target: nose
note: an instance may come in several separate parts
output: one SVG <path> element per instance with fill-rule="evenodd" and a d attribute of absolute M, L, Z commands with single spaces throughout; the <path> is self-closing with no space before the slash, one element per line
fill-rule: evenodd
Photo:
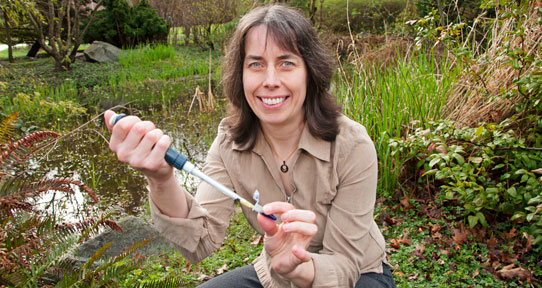
<path fill-rule="evenodd" d="M 276 88 L 280 86 L 280 81 L 279 76 L 275 68 L 271 66 L 266 70 L 265 80 L 264 78 L 263 86 L 266 88 Z"/>

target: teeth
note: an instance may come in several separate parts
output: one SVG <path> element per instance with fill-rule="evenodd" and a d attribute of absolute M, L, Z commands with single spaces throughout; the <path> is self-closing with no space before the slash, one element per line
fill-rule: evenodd
<path fill-rule="evenodd" d="M 280 97 L 282 98 L 261 98 L 264 103 L 270 105 L 275 105 L 280 103 L 284 101 L 285 97 Z"/>

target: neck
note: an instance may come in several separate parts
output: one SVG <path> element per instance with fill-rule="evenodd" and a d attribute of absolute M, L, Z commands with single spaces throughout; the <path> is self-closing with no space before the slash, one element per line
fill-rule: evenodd
<path fill-rule="evenodd" d="M 285 158 L 293 151 L 297 148 L 302 132 L 304 128 L 305 123 L 302 119 L 302 121 L 286 124 L 288 125 L 275 125 L 261 124 L 262 131 L 272 147 L 276 150 L 277 156 Z M 282 160 L 287 160 L 285 159 L 279 159 Z"/>

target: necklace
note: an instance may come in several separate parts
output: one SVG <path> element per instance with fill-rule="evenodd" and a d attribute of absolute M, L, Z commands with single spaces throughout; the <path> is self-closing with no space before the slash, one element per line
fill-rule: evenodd
<path fill-rule="evenodd" d="M 289 170 L 289 168 L 287 164 L 286 163 L 295 152 L 297 149 L 296 147 L 286 158 L 286 159 L 281 162 L 283 162 L 281 166 L 280 167 L 280 171 L 283 173 L 287 173 Z M 272 143 L 268 140 L 267 142 L 269 143 L 272 151 L 275 155 L 277 157 L 280 159 L 282 158 L 276 151 Z"/>

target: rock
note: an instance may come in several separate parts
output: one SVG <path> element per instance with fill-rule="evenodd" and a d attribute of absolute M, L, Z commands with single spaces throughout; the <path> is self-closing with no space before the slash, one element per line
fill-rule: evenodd
<path fill-rule="evenodd" d="M 113 45 L 105 42 L 98 41 L 94 41 L 88 48 L 84 50 L 84 54 L 88 62 L 113 62 L 118 61 L 119 56 L 122 50 Z"/>
<path fill-rule="evenodd" d="M 142 241 L 146 239 L 153 238 L 154 240 L 139 248 L 136 252 L 142 255 L 158 255 L 162 253 L 170 252 L 175 250 L 174 245 L 160 235 L 152 225 L 145 222 L 139 218 L 132 216 L 127 216 L 116 223 L 123 229 L 124 232 L 108 229 L 92 239 L 80 245 L 75 253 L 74 258 L 78 261 L 86 262 L 94 253 L 108 243 L 113 243 L 104 253 L 104 257 L 113 257 L 118 255 L 127 247 L 135 243 Z"/>

